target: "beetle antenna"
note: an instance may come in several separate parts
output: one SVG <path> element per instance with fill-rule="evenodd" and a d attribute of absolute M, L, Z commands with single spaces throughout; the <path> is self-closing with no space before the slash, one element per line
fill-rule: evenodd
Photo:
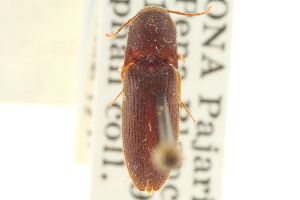
<path fill-rule="evenodd" d="M 115 33 L 111 35 L 112 34 L 105 34 L 105 36 L 113 39 L 117 36 L 119 32 L 131 22 L 135 16 L 131 18 L 118 29 Z"/>
<path fill-rule="evenodd" d="M 212 6 L 211 6 L 207 8 L 208 9 L 203 12 L 199 13 L 188 13 L 176 11 L 166 9 L 166 11 L 170 13 L 174 13 L 180 15 L 193 16 L 197 16 L 206 14 L 211 11 Z"/>

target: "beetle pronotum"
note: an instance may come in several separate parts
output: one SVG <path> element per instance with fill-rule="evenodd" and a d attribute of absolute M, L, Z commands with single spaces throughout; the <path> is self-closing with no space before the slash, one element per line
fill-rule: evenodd
<path fill-rule="evenodd" d="M 146 191 L 150 194 L 154 191 L 159 190 L 168 178 L 172 168 L 178 165 L 181 160 L 181 156 L 177 148 L 179 129 L 179 108 L 181 104 L 184 107 L 190 116 L 192 117 L 185 106 L 181 101 L 181 79 L 179 73 L 174 69 L 178 69 L 178 59 L 185 59 L 177 52 L 176 29 L 175 24 L 168 13 L 191 16 L 207 14 L 211 8 L 210 6 L 205 12 L 199 13 L 184 13 L 170 10 L 157 6 L 146 6 L 136 15 L 130 19 L 124 24 L 112 35 L 106 34 L 106 37 L 115 38 L 122 29 L 129 24 L 129 29 L 124 63 L 120 70 L 121 77 L 123 84 L 123 89 L 110 106 L 114 103 L 119 96 L 123 93 L 122 116 L 122 128 L 123 150 L 127 168 L 134 185 L 141 191 Z"/>

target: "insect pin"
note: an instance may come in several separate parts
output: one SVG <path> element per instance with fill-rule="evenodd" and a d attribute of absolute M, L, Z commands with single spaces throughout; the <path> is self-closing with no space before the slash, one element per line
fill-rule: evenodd
<path fill-rule="evenodd" d="M 112 35 L 106 34 L 106 37 L 115 38 L 118 34 L 125 26 L 129 25 L 124 64 L 120 68 L 120 73 L 123 84 L 123 89 L 110 106 L 114 103 L 121 94 L 123 95 L 122 106 L 122 131 L 123 149 L 125 161 L 130 177 L 134 185 L 141 191 L 147 191 L 151 196 L 152 192 L 160 189 L 168 178 L 172 169 L 180 165 L 182 158 L 181 153 L 177 148 L 179 129 L 179 108 L 181 104 L 193 120 L 195 122 L 186 107 L 181 101 L 181 78 L 179 73 L 174 69 L 178 69 L 178 59 L 184 60 L 183 56 L 177 52 L 176 26 L 168 13 L 173 13 L 181 15 L 193 16 L 206 14 L 210 11 L 211 7 L 201 13 L 184 13 L 170 10 L 157 6 L 146 6 L 133 17 L 124 24 Z"/>

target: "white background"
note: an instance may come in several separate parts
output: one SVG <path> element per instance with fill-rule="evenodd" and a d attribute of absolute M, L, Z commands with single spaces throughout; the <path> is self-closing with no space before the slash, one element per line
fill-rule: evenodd
<path fill-rule="evenodd" d="M 300 167 L 299 155 L 300 151 L 300 127 L 299 123 L 300 105 L 300 98 L 299 93 L 300 79 L 299 48 L 300 44 L 299 15 L 299 3 L 295 1 L 242 1 L 236 0 L 235 4 L 232 55 L 232 63 L 230 73 L 228 119 L 226 142 L 223 194 L 223 200 L 272 199 L 300 199 L 299 189 Z M 23 102 L 21 96 L 8 102 L 2 95 L 17 81 L 23 81 L 23 76 L 13 79 L 7 78 L 3 72 L 9 69 L 8 62 L 0 65 L 0 81 L 1 89 L 0 123 L 0 199 L 68 199 L 79 200 L 88 199 L 89 175 L 88 167 L 73 163 L 73 153 L 72 148 L 75 112 L 72 106 L 72 98 L 68 102 L 68 107 L 41 106 L 49 102 L 41 101 L 39 106 L 32 105 L 12 104 L 16 102 Z M 14 66 L 15 70 L 19 67 L 18 73 L 27 73 L 25 77 L 31 74 L 20 66 Z M 28 62 L 35 62 L 34 54 L 26 54 Z M 81 16 L 76 18 L 79 25 L 83 20 Z M 70 84 L 70 90 L 74 90 L 76 84 Z M 22 86 L 19 91 L 11 87 L 12 92 L 21 92 Z M 6 49 L 2 45 L 0 57 Z M 80 59 L 72 56 L 72 63 Z M 0 32 L 5 33 L 6 29 L 0 28 Z M 80 35 L 80 29 L 73 34 Z M 51 0 L 57 4 L 61 1 Z M 55 75 L 52 81 L 57 81 Z M 74 12 L 74 17 L 79 14 Z M 40 94 L 36 93 L 37 99 Z"/>

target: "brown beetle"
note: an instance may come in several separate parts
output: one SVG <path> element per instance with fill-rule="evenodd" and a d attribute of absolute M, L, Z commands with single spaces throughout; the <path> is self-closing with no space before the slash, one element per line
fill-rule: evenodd
<path fill-rule="evenodd" d="M 124 64 L 120 69 L 121 77 L 123 84 L 123 89 L 114 101 L 123 93 L 122 118 L 122 128 L 123 150 L 128 171 L 133 183 L 139 190 L 149 192 L 159 190 L 168 178 L 171 170 L 173 166 L 178 164 L 180 157 L 176 152 L 176 147 L 178 142 L 179 126 L 179 108 L 180 104 L 189 112 L 181 101 L 181 79 L 179 73 L 174 70 L 178 68 L 178 59 L 184 59 L 177 51 L 176 28 L 175 24 L 168 13 L 173 13 L 192 16 L 205 14 L 209 12 L 211 8 L 210 6 L 204 13 L 184 13 L 168 10 L 162 7 L 156 6 L 146 6 L 139 13 L 122 25 L 116 33 L 112 35 L 106 34 L 106 37 L 115 38 L 122 28 L 129 24 L 129 29 Z M 161 96 L 165 98 L 171 126 L 171 134 L 173 137 L 173 143 L 165 148 L 161 148 L 159 144 L 163 143 L 160 135 L 159 118 L 157 110 L 157 99 Z M 168 167 L 163 169 L 156 165 L 152 158 L 153 151 L 158 151 L 163 154 L 162 158 L 164 163 Z"/>

